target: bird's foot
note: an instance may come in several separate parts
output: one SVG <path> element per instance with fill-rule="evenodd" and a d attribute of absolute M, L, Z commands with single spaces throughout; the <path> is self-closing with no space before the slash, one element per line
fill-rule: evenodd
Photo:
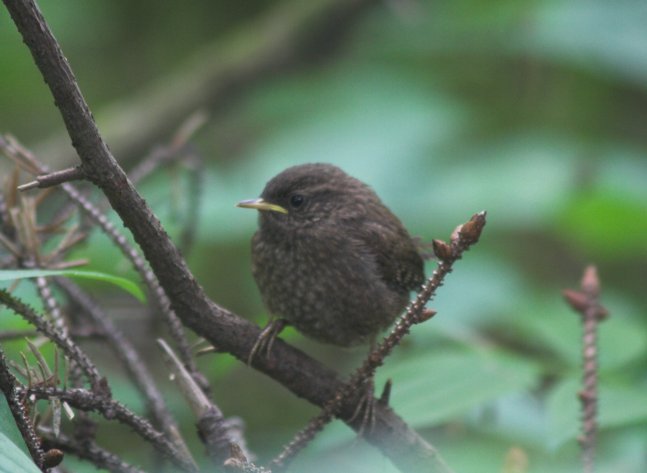
<path fill-rule="evenodd" d="M 362 387 L 364 391 L 359 399 L 354 412 L 349 422 L 353 422 L 359 420 L 358 436 L 363 437 L 365 433 L 371 433 L 375 427 L 376 417 L 376 402 L 380 402 L 374 398 L 374 380 L 372 376 Z"/>
<path fill-rule="evenodd" d="M 287 324 L 287 321 L 283 319 L 271 319 L 268 323 L 262 330 L 256 340 L 248 356 L 247 364 L 251 366 L 253 360 L 256 355 L 262 351 L 265 353 L 265 357 L 269 358 L 270 356 L 273 345 L 277 337 Z"/>

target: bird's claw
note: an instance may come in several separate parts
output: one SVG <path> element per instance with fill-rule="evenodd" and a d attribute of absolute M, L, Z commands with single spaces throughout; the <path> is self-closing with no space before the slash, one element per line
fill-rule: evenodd
<path fill-rule="evenodd" d="M 258 336 L 247 358 L 247 364 L 251 366 L 253 360 L 257 353 L 264 351 L 267 358 L 269 358 L 271 353 L 272 348 L 276 339 L 279 334 L 288 323 L 283 319 L 274 319 L 269 321 L 267 325 L 262 330 Z"/>
<path fill-rule="evenodd" d="M 353 414 L 349 420 L 351 423 L 361 417 L 360 425 L 358 431 L 358 437 L 363 437 L 365 433 L 370 433 L 374 430 L 376 421 L 376 410 L 374 394 L 374 382 L 373 378 L 371 378 L 365 385 L 364 393 L 362 395 L 357 404 Z"/>

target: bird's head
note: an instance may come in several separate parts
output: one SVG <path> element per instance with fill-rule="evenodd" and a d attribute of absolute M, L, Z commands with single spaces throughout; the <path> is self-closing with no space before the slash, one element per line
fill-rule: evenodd
<path fill-rule="evenodd" d="M 274 228 L 289 231 L 306 230 L 312 227 L 359 218 L 365 211 L 366 204 L 378 200 L 372 190 L 360 181 L 350 176 L 337 167 L 329 164 L 305 164 L 288 168 L 270 180 L 261 194 L 260 198 L 242 201 L 237 204 L 238 207 L 257 209 L 260 213 L 259 221 L 262 228 Z"/>

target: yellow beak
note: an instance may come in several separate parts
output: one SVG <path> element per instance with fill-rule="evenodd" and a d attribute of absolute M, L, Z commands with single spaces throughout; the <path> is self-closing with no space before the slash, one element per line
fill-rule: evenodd
<path fill-rule="evenodd" d="M 261 198 L 257 198 L 259 199 L 246 200 L 238 202 L 236 207 L 256 209 L 262 211 L 273 211 L 286 214 L 289 212 L 286 209 L 278 205 L 267 202 Z"/>

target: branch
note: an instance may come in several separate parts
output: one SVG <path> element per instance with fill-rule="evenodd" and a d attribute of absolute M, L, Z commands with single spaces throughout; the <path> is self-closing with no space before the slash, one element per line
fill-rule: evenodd
<path fill-rule="evenodd" d="M 579 440 L 582 451 L 583 472 L 588 473 L 594 473 L 594 460 L 596 447 L 597 427 L 597 392 L 598 370 L 597 357 L 598 353 L 597 338 L 597 327 L 599 323 L 608 317 L 608 311 L 599 303 L 600 283 L 595 266 L 590 266 L 585 269 L 582 279 L 580 291 L 563 290 L 564 297 L 571 307 L 581 315 L 583 326 L 583 388 L 578 394 L 582 407 L 582 434 Z"/>
<path fill-rule="evenodd" d="M 70 337 L 64 334 L 50 322 L 41 317 L 30 307 L 20 301 L 4 290 L 0 289 L 0 303 L 6 306 L 13 311 L 35 326 L 37 330 L 45 335 L 63 350 L 68 359 L 76 363 L 90 382 L 92 389 L 96 392 L 110 397 L 110 389 L 105 378 L 101 376 L 96 367 L 85 353 L 72 341 Z"/>
<path fill-rule="evenodd" d="M 298 433 L 290 444 L 272 461 L 272 465 L 283 469 L 300 450 L 329 422 L 339 413 L 344 401 L 356 394 L 365 383 L 372 379 L 377 368 L 383 364 L 385 359 L 409 332 L 413 325 L 427 320 L 435 315 L 434 311 L 428 310 L 425 306 L 442 284 L 445 277 L 453 270 L 453 265 L 471 245 L 477 242 L 485 225 L 485 211 L 474 215 L 470 221 L 456 229 L 450 245 L 439 240 L 434 240 L 434 247 L 439 259 L 438 267 L 424 285 L 416 297 L 408 306 L 405 312 L 396 323 L 391 333 L 368 356 L 363 363 L 353 374 L 348 381 L 325 406 L 321 413 L 311 420 L 304 430 Z M 425 458 L 413 458 L 405 471 L 426 471 L 431 467 L 433 471 L 445 472 L 450 470 L 435 451 L 430 450 Z M 349 423 L 353 422 L 354 413 L 348 412 L 342 417 Z M 390 386 L 385 387 L 384 398 L 388 398 Z M 386 444 L 382 448 L 389 448 Z M 373 401 L 374 405 L 379 401 Z"/>
<path fill-rule="evenodd" d="M 23 390 L 28 395 L 33 396 L 37 399 L 49 399 L 54 397 L 66 402 L 72 406 L 83 411 L 91 411 L 100 413 L 104 418 L 109 420 L 114 419 L 130 427 L 139 435 L 146 440 L 162 455 L 183 471 L 196 472 L 197 468 L 193 460 L 180 450 L 160 432 L 155 429 L 147 420 L 135 414 L 119 402 L 97 395 L 85 389 L 63 389 L 47 387 L 33 387 Z"/>
<path fill-rule="evenodd" d="M 39 431 L 45 444 L 49 447 L 71 453 L 82 459 L 89 461 L 98 468 L 106 469 L 114 473 L 145 473 L 144 471 L 126 463 L 117 456 L 99 446 L 91 439 L 80 441 L 73 439 L 62 433 L 57 436 L 47 432 Z"/>
<path fill-rule="evenodd" d="M 44 188 L 56 186 L 62 183 L 74 180 L 79 180 L 84 178 L 83 174 L 80 168 L 76 167 L 72 167 L 64 170 L 56 171 L 46 174 L 38 175 L 34 181 L 31 181 L 22 185 L 18 186 L 18 190 L 23 191 L 29 190 L 35 188 Z"/>
<path fill-rule="evenodd" d="M 165 292 L 161 287 L 155 275 L 150 269 L 138 251 L 132 246 L 127 238 L 107 216 L 97 206 L 93 204 L 74 186 L 68 182 L 62 182 L 61 188 L 73 202 L 77 203 L 79 207 L 106 235 L 124 255 L 129 260 L 148 288 L 151 295 L 150 299 L 155 311 L 159 312 L 167 325 L 184 363 L 204 391 L 209 395 L 209 388 L 202 374 L 198 371 L 192 356 L 189 344 L 180 321 L 170 307 L 169 301 Z M 20 166 L 37 173 L 48 172 L 48 167 L 38 161 L 36 157 L 13 137 L 0 137 L 0 149 Z"/>
<path fill-rule="evenodd" d="M 38 67 L 50 88 L 81 161 L 84 174 L 104 192 L 110 203 L 139 244 L 166 293 L 175 312 L 184 324 L 198 333 L 219 349 L 230 353 L 245 362 L 261 329 L 209 300 L 188 269 L 184 260 L 148 206 L 131 184 L 102 139 L 79 89 L 73 74 L 63 54 L 36 5 L 31 0 L 3 0 L 30 50 Z M 344 386 L 334 372 L 293 347 L 278 340 L 274 346 L 272 359 L 256 356 L 253 366 L 282 384 L 297 395 L 321 407 Z M 375 427 L 366 439 L 379 447 L 404 471 L 433 472 L 433 465 L 420 462 L 416 470 L 411 469 L 412 459 L 425 459 L 437 455 L 434 449 L 387 407 L 377 406 Z M 357 8 L 364 3 L 358 0 L 354 2 L 342 2 L 350 8 Z M 342 413 L 355 407 L 348 401 L 341 406 Z M 326 12 L 334 16 L 343 7 Z M 280 364 L 271 360 L 280 359 Z"/>
<path fill-rule="evenodd" d="M 217 405 L 209 400 L 182 364 L 179 359 L 163 339 L 156 340 L 162 351 L 167 365 L 178 388 L 192 411 L 195 418 L 199 436 L 205 445 L 209 456 L 217 467 L 222 465 L 229 457 L 231 443 L 237 443 L 241 449 L 248 455 L 245 442 L 242 436 L 242 425 L 237 425 L 236 420 L 226 420 Z"/>
<path fill-rule="evenodd" d="M 165 431 L 169 439 L 186 450 L 185 443 L 179 432 L 179 427 L 169 411 L 161 393 L 158 388 L 150 371 L 131 342 L 94 301 L 91 297 L 82 291 L 76 284 L 65 278 L 56 277 L 54 282 L 63 289 L 67 296 L 79 311 L 82 316 L 90 320 L 105 336 L 106 341 L 117 357 L 121 361 L 134 384 L 145 399 L 147 407 L 156 425 Z"/>
<path fill-rule="evenodd" d="M 4 393 L 10 410 L 13 416 L 17 426 L 29 450 L 31 456 L 36 465 L 42 470 L 44 466 L 44 453 L 41 446 L 40 441 L 34 430 L 33 425 L 19 395 L 16 385 L 17 381 L 10 371 L 5 358 L 4 352 L 0 349 L 0 390 Z"/>

